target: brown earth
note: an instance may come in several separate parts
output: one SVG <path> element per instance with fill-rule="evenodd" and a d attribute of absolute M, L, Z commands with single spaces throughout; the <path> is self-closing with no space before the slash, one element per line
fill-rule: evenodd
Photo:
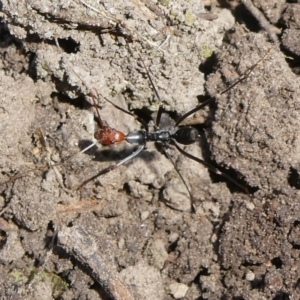
<path fill-rule="evenodd" d="M 276 1 L 253 1 L 260 12 L 260 23 L 238 2 L 217 3 L 194 1 L 155 2 L 149 1 L 90 1 L 91 8 L 80 1 L 1 1 L 1 45 L 0 166 L 0 271 L 0 299 L 223 299 L 299 299 L 300 206 L 299 201 L 300 141 L 298 135 L 300 120 L 298 65 L 300 5 Z M 200 141 L 183 149 L 212 164 L 250 191 L 250 196 L 238 186 L 179 153 L 172 146 L 167 150 L 195 199 L 196 212 L 192 213 L 189 195 L 170 160 L 151 142 L 138 157 L 89 183 L 77 192 L 76 187 L 91 176 L 131 154 L 135 148 L 125 143 L 108 147 L 98 145 L 64 164 L 48 168 L 44 166 L 62 162 L 92 143 L 97 124 L 91 94 L 97 100 L 101 117 L 108 125 L 126 133 L 143 128 L 136 119 L 111 105 L 104 97 L 111 99 L 115 104 L 148 120 L 154 119 L 159 106 L 163 105 L 170 117 L 180 116 L 211 96 L 221 92 L 268 53 L 256 66 L 250 76 L 208 106 L 185 121 L 198 129 L 201 135 Z M 156 98 L 140 57 L 149 69 L 160 98 Z M 149 126 L 152 131 L 154 123 L 150 121 Z"/>

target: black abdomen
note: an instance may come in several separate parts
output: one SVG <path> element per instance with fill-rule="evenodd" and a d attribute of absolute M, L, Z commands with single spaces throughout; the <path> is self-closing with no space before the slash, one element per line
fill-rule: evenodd
<path fill-rule="evenodd" d="M 195 128 L 191 127 L 181 127 L 183 128 L 179 128 L 172 136 L 176 141 L 177 142 L 184 145 L 188 145 L 193 143 L 199 139 L 199 135 L 197 130 Z"/>

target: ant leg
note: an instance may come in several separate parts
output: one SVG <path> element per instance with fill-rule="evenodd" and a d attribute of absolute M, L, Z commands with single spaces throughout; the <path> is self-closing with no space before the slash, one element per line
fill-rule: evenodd
<path fill-rule="evenodd" d="M 169 154 L 166 150 L 166 149 L 163 145 L 162 149 L 164 153 L 171 162 L 173 164 L 174 168 L 176 171 L 181 180 L 185 186 L 185 187 L 188 192 L 190 197 L 191 206 L 191 210 L 194 214 L 196 212 L 195 199 L 192 194 L 186 182 L 181 174 L 178 169 L 175 163 Z"/>
<path fill-rule="evenodd" d="M 102 175 L 107 173 L 115 169 L 125 163 L 137 156 L 139 153 L 145 149 L 145 144 L 140 147 L 134 152 L 130 155 L 125 158 L 114 165 L 112 165 L 100 171 L 100 172 L 86 180 L 75 189 L 78 190 L 91 181 Z"/>
<path fill-rule="evenodd" d="M 32 172 L 40 170 L 44 170 L 46 171 L 52 168 L 63 165 L 67 163 L 71 160 L 73 159 L 80 154 L 85 152 L 97 144 L 94 142 L 79 152 L 66 159 L 65 161 L 59 163 L 51 164 L 31 169 L 28 170 L 20 174 L 18 174 L 12 177 L 6 181 L 0 183 L 0 185 L 3 185 L 14 181 L 19 178 L 21 178 Z"/>
<path fill-rule="evenodd" d="M 249 197 L 251 198 L 250 194 L 247 188 L 228 175 L 226 173 L 222 172 L 210 164 L 199 158 L 192 155 L 184 150 L 174 141 L 173 142 L 173 143 L 180 153 L 181 153 L 187 157 L 203 165 L 216 174 L 224 177 L 246 192 Z"/>

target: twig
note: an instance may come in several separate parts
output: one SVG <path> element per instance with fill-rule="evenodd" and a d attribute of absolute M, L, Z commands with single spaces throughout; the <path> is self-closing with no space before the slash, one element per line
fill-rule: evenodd
<path fill-rule="evenodd" d="M 112 271 L 109 267 L 109 263 L 103 254 L 98 250 L 96 242 L 90 234 L 82 228 L 78 226 L 75 226 L 70 228 L 64 227 L 58 234 L 58 245 L 63 248 L 67 252 L 74 256 L 79 262 L 90 269 L 93 277 L 103 288 L 110 297 L 115 300 L 135 300 L 131 293 L 118 276 L 118 273 Z"/>
<path fill-rule="evenodd" d="M 151 41 L 149 40 L 145 37 L 137 33 L 135 29 L 128 26 L 123 22 L 121 21 L 123 20 L 118 19 L 104 11 L 99 9 L 97 9 L 89 4 L 82 0 L 80 0 L 81 3 L 90 9 L 96 12 L 101 15 L 108 20 L 109 20 L 115 23 L 121 27 L 129 32 L 131 37 L 134 35 L 136 35 L 139 39 L 144 41 L 148 43 L 149 45 L 153 47 L 159 51 L 164 52 L 161 48 L 161 46 L 158 46 Z"/>
<path fill-rule="evenodd" d="M 272 41 L 275 43 L 276 47 L 279 47 L 279 41 L 277 35 L 281 33 L 280 29 L 279 29 L 274 26 L 272 26 L 261 12 L 261 11 L 256 8 L 253 4 L 251 0 L 240 0 L 249 11 L 258 21 L 260 25 L 269 35 Z"/>

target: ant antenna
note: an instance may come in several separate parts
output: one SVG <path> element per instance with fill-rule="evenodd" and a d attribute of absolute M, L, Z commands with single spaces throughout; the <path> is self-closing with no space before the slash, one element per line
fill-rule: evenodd
<path fill-rule="evenodd" d="M 150 72 L 145 63 L 140 53 L 139 52 L 139 56 L 141 60 L 143 66 L 146 71 L 147 76 L 150 82 L 152 88 L 156 96 L 160 103 L 156 118 L 155 125 L 157 130 L 159 128 L 159 124 L 161 119 L 162 114 L 164 110 L 164 109 L 161 103 L 162 103 L 162 101 L 156 88 L 152 79 L 150 75 Z"/>
<path fill-rule="evenodd" d="M 175 126 L 179 126 L 182 121 L 189 116 L 200 110 L 206 106 L 220 98 L 220 97 L 238 84 L 248 78 L 249 76 L 259 63 L 262 62 L 272 49 L 270 47 L 263 56 L 256 63 L 246 70 L 246 71 L 241 77 L 228 87 L 220 93 L 217 94 L 213 96 L 201 104 L 197 106 L 180 117 L 177 121 L 175 125 Z"/>

